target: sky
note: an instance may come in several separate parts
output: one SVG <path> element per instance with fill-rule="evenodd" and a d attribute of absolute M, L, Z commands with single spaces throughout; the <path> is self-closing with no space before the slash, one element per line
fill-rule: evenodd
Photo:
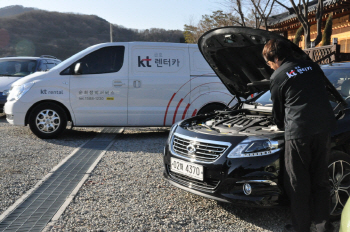
<path fill-rule="evenodd" d="M 96 15 L 104 19 L 113 24 L 117 24 L 127 28 L 138 29 L 162 28 L 168 30 L 183 30 L 185 24 L 197 23 L 205 13 L 210 15 L 213 11 L 220 10 L 225 10 L 219 0 L 0 0 L 0 8 L 13 5 L 21 5 L 25 7 L 32 7 L 44 10 L 61 12 L 66 13 L 75 13 L 91 15 Z"/>

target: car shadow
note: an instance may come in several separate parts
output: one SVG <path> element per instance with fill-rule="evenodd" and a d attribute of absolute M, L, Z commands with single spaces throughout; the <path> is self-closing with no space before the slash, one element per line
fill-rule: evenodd
<path fill-rule="evenodd" d="M 217 202 L 218 207 L 220 207 L 226 211 L 236 216 L 236 217 L 260 227 L 267 230 L 274 231 L 283 231 L 286 224 L 291 224 L 291 211 L 289 206 L 281 206 L 277 207 L 265 208 L 251 207 L 239 206 L 232 204 L 220 202 Z M 340 223 L 339 219 L 335 219 L 330 221 L 336 229 L 333 231 L 339 231 Z M 310 232 L 316 232 L 316 228 L 312 224 Z M 271 223 L 267 227 L 266 223 L 267 221 Z M 278 230 L 275 229 L 278 228 Z"/>
<path fill-rule="evenodd" d="M 162 151 L 166 140 L 169 133 L 169 128 L 124 128 L 124 132 L 119 134 L 120 133 L 115 133 L 116 137 L 115 139 L 115 143 L 122 143 L 124 146 L 112 146 L 109 150 L 125 151 L 136 152 L 141 151 L 145 152 L 148 151 L 148 148 L 154 152 L 155 148 L 149 148 L 149 146 L 142 146 L 142 143 L 146 143 L 155 144 L 152 140 L 157 139 L 161 139 L 161 146 L 157 150 Z M 103 133 L 102 131 L 104 128 L 85 127 L 83 128 L 78 127 L 71 129 L 66 129 L 58 138 L 54 139 L 44 139 L 47 143 L 60 144 L 67 142 L 68 147 L 70 141 L 83 140 L 88 141 Z M 135 141 L 141 145 L 139 146 L 135 146 Z M 130 141 L 130 143 L 127 142 Z"/>
<path fill-rule="evenodd" d="M 0 113 L 0 122 L 7 122 L 6 119 L 6 114 L 2 113 Z"/>
<path fill-rule="evenodd" d="M 240 219 L 250 223 L 266 230 L 273 231 L 283 231 L 285 225 L 291 223 L 290 219 L 291 215 L 290 208 L 286 206 L 275 207 L 265 208 L 251 207 L 243 206 L 239 206 L 229 203 L 217 202 L 218 207 L 220 207 L 231 214 Z M 270 222 L 268 226 L 266 222 Z M 280 230 L 276 230 L 277 227 Z"/>

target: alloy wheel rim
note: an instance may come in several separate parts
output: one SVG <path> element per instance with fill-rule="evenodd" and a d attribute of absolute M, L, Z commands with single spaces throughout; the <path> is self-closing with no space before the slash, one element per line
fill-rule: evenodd
<path fill-rule="evenodd" d="M 53 110 L 45 109 L 47 110 L 43 110 L 37 115 L 36 120 L 36 125 L 39 130 L 40 131 L 44 133 L 52 133 L 57 130 L 61 122 L 60 118 L 58 114 L 58 113 Z"/>
<path fill-rule="evenodd" d="M 336 216 L 341 214 L 342 210 L 344 207 L 347 200 L 349 199 L 350 195 L 350 164 L 347 162 L 343 160 L 339 160 L 334 162 L 328 166 L 329 175 L 330 179 L 329 179 L 331 186 L 331 215 Z"/>

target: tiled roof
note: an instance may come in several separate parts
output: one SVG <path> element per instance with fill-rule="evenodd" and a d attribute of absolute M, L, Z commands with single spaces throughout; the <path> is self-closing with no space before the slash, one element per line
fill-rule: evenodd
<path fill-rule="evenodd" d="M 268 25 L 271 26 L 276 24 L 281 23 L 290 19 L 296 18 L 298 16 L 294 13 L 284 12 L 284 13 L 272 16 L 268 18 Z M 308 12 L 311 12 L 316 10 L 318 0 L 314 0 L 310 2 L 309 3 Z M 323 5 L 324 3 L 324 7 L 334 4 L 341 1 L 342 0 L 324 0 Z M 294 12 L 293 8 L 291 8 L 291 12 Z"/>

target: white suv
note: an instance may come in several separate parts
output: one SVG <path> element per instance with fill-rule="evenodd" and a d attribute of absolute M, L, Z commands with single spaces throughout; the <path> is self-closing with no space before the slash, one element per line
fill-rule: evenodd
<path fill-rule="evenodd" d="M 8 57 L 0 58 L 0 110 L 2 109 L 6 101 L 8 91 L 12 83 L 21 78 L 35 72 L 40 71 L 46 71 L 50 69 L 60 63 L 62 61 L 52 56 L 44 55 L 40 57 Z"/>

